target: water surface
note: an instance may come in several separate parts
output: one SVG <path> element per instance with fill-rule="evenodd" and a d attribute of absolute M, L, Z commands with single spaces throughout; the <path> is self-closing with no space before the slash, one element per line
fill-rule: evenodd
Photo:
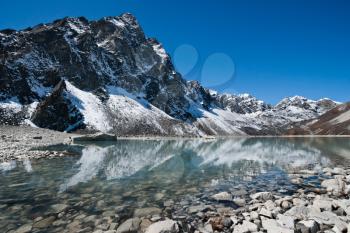
<path fill-rule="evenodd" d="M 68 224 L 71 218 L 81 215 L 101 217 L 105 211 L 112 210 L 118 213 L 118 221 L 131 217 L 135 209 L 146 207 L 157 207 L 164 210 L 164 202 L 170 200 L 187 205 L 194 205 L 200 198 L 208 201 L 211 194 L 222 191 L 272 191 L 281 195 L 288 195 L 298 188 L 290 182 L 287 171 L 305 169 L 317 169 L 322 167 L 339 165 L 348 166 L 350 157 L 350 142 L 348 138 L 235 138 L 205 141 L 200 139 L 162 140 L 123 140 L 94 144 L 88 144 L 71 148 L 61 146 L 54 149 L 74 151 L 80 155 L 50 159 L 15 161 L 0 164 L 0 228 L 5 232 L 27 223 L 32 224 L 34 219 L 54 215 L 51 205 L 64 203 L 69 206 L 70 211 L 66 218 Z M 50 225 L 44 232 L 58 232 L 65 228 L 65 224 L 57 226 Z M 182 210 L 176 210 L 163 213 L 173 218 Z"/>

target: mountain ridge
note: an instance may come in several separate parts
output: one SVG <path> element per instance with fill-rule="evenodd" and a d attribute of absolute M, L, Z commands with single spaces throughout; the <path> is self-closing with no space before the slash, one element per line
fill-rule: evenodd
<path fill-rule="evenodd" d="M 7 30 L 0 31 L 0 77 L 2 81 L 0 85 L 0 124 L 29 124 L 61 131 L 73 131 L 77 130 L 106 132 L 121 135 L 173 135 L 180 136 L 227 135 L 252 135 L 281 134 L 294 123 L 316 118 L 339 104 L 330 100 L 311 101 L 303 97 L 286 99 L 275 106 L 270 105 L 249 95 L 218 94 L 202 86 L 196 81 L 186 81 L 175 69 L 168 54 L 156 39 L 146 37 L 136 18 L 127 13 L 116 17 L 105 17 L 99 20 L 90 21 L 82 17 L 75 18 L 69 17 L 46 24 L 41 24 L 21 31 Z"/>

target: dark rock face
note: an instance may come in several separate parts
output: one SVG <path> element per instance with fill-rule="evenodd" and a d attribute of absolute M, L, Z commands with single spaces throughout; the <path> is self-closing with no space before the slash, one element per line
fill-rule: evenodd
<path fill-rule="evenodd" d="M 31 120 L 34 124 L 40 127 L 47 128 L 60 131 L 67 131 L 69 132 L 84 127 L 83 116 L 76 107 L 72 104 L 67 95 L 65 82 L 62 79 L 56 86 L 48 97 L 38 105 L 33 114 Z"/>
<path fill-rule="evenodd" d="M 174 70 L 169 58 L 157 40 L 145 38 L 142 30 L 134 17 L 128 13 L 118 17 L 109 17 L 96 21 L 89 22 L 84 18 L 67 18 L 45 25 L 40 25 L 24 31 L 0 31 L 1 42 L 0 46 L 1 56 L 0 76 L 2 80 L 0 90 L 3 94 L 0 98 L 4 99 L 15 96 L 19 98 L 20 104 L 26 104 L 43 99 L 43 95 L 36 89 L 47 89 L 49 93 L 60 79 L 64 78 L 82 90 L 95 91 L 108 85 L 118 86 L 132 93 L 142 93 L 146 95 L 146 99 L 151 103 L 167 113 L 178 118 L 184 118 L 185 112 L 180 110 L 186 108 L 187 103 L 184 98 L 186 86 L 185 81 Z"/>

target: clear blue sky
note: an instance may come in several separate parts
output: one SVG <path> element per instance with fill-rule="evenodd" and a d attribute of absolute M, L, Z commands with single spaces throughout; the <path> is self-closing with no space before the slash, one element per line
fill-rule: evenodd
<path fill-rule="evenodd" d="M 198 79 L 208 86 L 218 85 L 220 91 L 240 93 L 248 92 L 270 103 L 275 103 L 284 96 L 301 95 L 314 99 L 329 97 L 339 101 L 350 101 L 350 1 L 346 0 L 243 0 L 239 1 L 231 0 L 104 0 L 97 1 L 87 0 L 3 0 L 1 4 L 0 29 L 11 28 L 20 29 L 67 16 L 84 16 L 90 19 L 96 19 L 106 16 L 116 16 L 127 11 L 135 15 L 149 37 L 155 37 L 162 42 L 170 55 L 174 57 L 175 51 L 179 51 L 176 64 L 180 70 L 190 71 L 192 68 L 183 63 L 193 63 L 194 69 L 184 76 L 188 79 Z M 234 78 L 227 77 L 232 71 L 234 63 Z M 185 44 L 191 49 L 176 49 Z M 227 60 L 227 55 L 232 59 L 233 63 Z M 195 60 L 197 52 L 199 61 Z M 186 56 L 186 51 L 191 54 Z"/>

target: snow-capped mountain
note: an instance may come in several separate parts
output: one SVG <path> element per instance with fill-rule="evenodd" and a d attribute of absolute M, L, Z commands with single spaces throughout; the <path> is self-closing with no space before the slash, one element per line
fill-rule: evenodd
<path fill-rule="evenodd" d="M 205 88 L 195 81 L 187 82 L 176 72 L 169 56 L 157 40 L 146 37 L 134 16 L 130 14 L 124 14 L 118 17 L 107 17 L 93 22 L 82 17 L 61 19 L 48 24 L 42 24 L 19 31 L 9 29 L 0 31 L 0 124 L 28 124 L 63 131 L 72 131 L 79 130 L 109 132 L 119 135 L 189 135 L 194 136 L 211 135 L 274 134 L 282 132 L 294 122 L 315 118 L 338 104 L 330 100 L 312 101 L 298 97 L 286 99 L 274 107 L 246 94 L 241 95 L 219 94 Z"/>
<path fill-rule="evenodd" d="M 289 130 L 288 133 L 293 135 L 298 134 L 302 134 L 325 135 L 350 135 L 350 103 L 346 103 L 338 106 L 329 111 L 322 115 L 318 118 L 307 122 L 304 122 Z"/>
<path fill-rule="evenodd" d="M 225 109 L 229 110 L 229 111 L 238 113 L 243 114 L 258 112 L 260 112 L 272 109 L 272 106 L 263 102 L 248 94 L 230 95 L 232 94 L 223 94 L 217 96 L 217 100 L 220 106 L 221 106 Z"/>

